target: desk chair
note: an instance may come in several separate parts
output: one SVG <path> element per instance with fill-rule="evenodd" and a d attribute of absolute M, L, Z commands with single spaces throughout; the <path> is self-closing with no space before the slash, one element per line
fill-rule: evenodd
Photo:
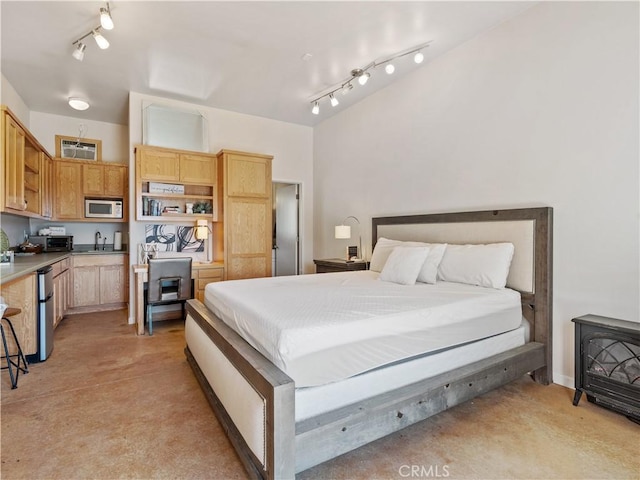
<path fill-rule="evenodd" d="M 193 298 L 192 265 L 192 257 L 179 257 L 177 258 L 163 258 L 149 259 L 148 264 L 148 281 L 147 292 L 145 297 L 146 315 L 149 331 L 149 335 L 153 335 L 152 318 L 152 306 L 181 303 L 182 311 L 182 317 L 185 318 L 185 304 L 186 300 Z"/>

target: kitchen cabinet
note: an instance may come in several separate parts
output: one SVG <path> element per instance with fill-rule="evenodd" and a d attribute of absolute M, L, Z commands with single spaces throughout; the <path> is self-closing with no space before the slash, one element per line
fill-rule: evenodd
<path fill-rule="evenodd" d="M 128 300 L 128 277 L 127 273 L 128 255 L 124 254 L 112 254 L 92 255 L 73 255 L 73 299 L 71 313 L 83 313 L 97 311 L 113 310 L 126 307 Z"/>
<path fill-rule="evenodd" d="M 24 195 L 25 191 L 24 181 L 25 169 L 25 136 L 24 132 L 18 123 L 9 114 L 4 114 L 4 137 L 5 141 L 4 154 L 5 163 L 4 167 L 5 181 L 5 208 L 21 211 L 25 209 L 25 199 Z"/>
<path fill-rule="evenodd" d="M 95 161 L 65 160 L 56 158 L 54 163 L 55 181 L 54 197 L 55 201 L 55 209 L 54 216 L 56 220 L 68 220 L 92 222 L 127 222 L 128 184 L 128 166 L 121 164 L 96 163 Z M 123 219 L 106 219 L 96 218 L 86 219 L 84 215 L 84 203 L 85 197 L 92 198 L 123 198 Z"/>
<path fill-rule="evenodd" d="M 136 149 L 136 220 L 157 222 L 178 221 L 194 222 L 198 219 L 217 221 L 216 168 L 216 156 L 211 154 L 139 145 Z M 187 213 L 187 204 L 191 204 L 196 213 Z M 199 212 L 198 205 L 207 205 L 208 209 Z M 176 207 L 174 209 L 163 210 L 167 207 Z"/>
<path fill-rule="evenodd" d="M 53 193 L 54 185 L 53 164 L 53 160 L 48 154 L 44 153 L 41 160 L 41 182 L 40 186 L 41 194 L 41 216 L 47 219 L 51 219 L 53 216 Z"/>
<path fill-rule="evenodd" d="M 0 294 L 8 305 L 12 307 L 21 309 L 21 313 L 12 317 L 11 318 L 18 340 L 25 356 L 32 355 L 37 353 L 37 289 L 36 274 L 32 273 L 11 281 L 0 286 Z M 6 335 L 9 346 L 9 350 L 14 352 L 14 348 L 12 335 Z"/>
<path fill-rule="evenodd" d="M 222 213 L 222 224 L 214 227 L 215 246 L 214 259 L 223 262 L 225 267 L 225 280 L 271 276 L 272 266 L 272 189 L 271 168 L 272 156 L 227 150 L 222 150 L 217 154 L 218 164 L 218 188 L 221 193 L 219 209 Z"/>
<path fill-rule="evenodd" d="M 66 314 L 70 305 L 71 277 L 71 258 L 67 258 L 63 260 L 52 264 L 53 272 L 53 290 L 54 328 L 57 327 Z"/>
<path fill-rule="evenodd" d="M 82 178 L 82 164 L 75 161 L 65 161 L 56 159 L 54 163 L 54 175 L 55 183 L 54 196 L 55 200 L 54 205 L 54 217 L 58 220 L 79 220 L 84 219 L 84 206 Z"/>
<path fill-rule="evenodd" d="M 43 159 L 49 156 L 44 149 L 11 112 L 7 107 L 2 106 L 1 117 L 1 133 L 3 141 L 0 151 L 1 159 L 2 181 L 0 187 L 0 210 L 6 212 L 24 216 L 49 218 L 42 207 L 43 198 L 50 194 L 50 190 L 43 190 L 43 186 L 47 186 L 47 182 L 43 183 Z"/>
<path fill-rule="evenodd" d="M 104 188 L 103 193 L 106 197 L 123 198 L 126 204 L 128 201 L 127 194 L 129 177 L 128 172 L 129 170 L 127 166 L 123 165 L 113 165 L 103 164 L 104 172 Z"/>
<path fill-rule="evenodd" d="M 83 189 L 85 196 L 120 198 L 124 198 L 127 190 L 128 168 L 123 165 L 109 165 L 108 164 L 83 164 L 82 168 L 83 172 Z"/>

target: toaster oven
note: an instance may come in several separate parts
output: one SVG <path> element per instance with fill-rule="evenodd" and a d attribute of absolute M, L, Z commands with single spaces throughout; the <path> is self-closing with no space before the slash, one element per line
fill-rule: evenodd
<path fill-rule="evenodd" d="M 37 245 L 42 245 L 42 252 L 65 252 L 73 250 L 73 236 L 63 235 L 49 235 L 47 236 L 30 236 L 29 239 L 30 243 Z"/>

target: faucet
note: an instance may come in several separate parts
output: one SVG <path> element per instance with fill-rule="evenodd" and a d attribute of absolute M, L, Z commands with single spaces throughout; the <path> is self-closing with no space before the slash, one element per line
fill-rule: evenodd
<path fill-rule="evenodd" d="M 103 239 L 103 243 L 102 250 L 104 251 L 106 246 L 107 236 L 104 236 Z"/>
<path fill-rule="evenodd" d="M 95 244 L 94 248 L 95 250 L 99 250 L 99 241 L 102 237 L 100 232 L 98 231 L 96 231 L 95 236 Z"/>

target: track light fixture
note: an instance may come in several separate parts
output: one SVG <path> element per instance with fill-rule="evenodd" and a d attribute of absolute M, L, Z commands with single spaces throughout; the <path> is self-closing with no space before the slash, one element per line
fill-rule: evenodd
<path fill-rule="evenodd" d="M 107 39 L 103 36 L 96 30 L 92 31 L 92 35 L 97 44 L 100 49 L 107 49 L 110 45 Z"/>
<path fill-rule="evenodd" d="M 84 57 L 84 52 L 86 49 L 86 44 L 82 43 L 83 42 L 78 42 L 76 46 L 76 48 L 71 55 L 79 61 L 82 61 Z"/>
<path fill-rule="evenodd" d="M 115 27 L 111 15 L 109 3 L 107 1 L 107 8 L 100 8 L 100 22 L 102 27 L 106 30 L 111 30 Z"/>
<path fill-rule="evenodd" d="M 83 60 L 86 48 L 86 44 L 81 41 L 91 35 L 100 49 L 106 49 L 110 46 L 108 41 L 102 34 L 101 29 L 110 30 L 114 28 L 114 24 L 111 15 L 109 3 L 107 3 L 105 8 L 100 8 L 100 24 L 73 42 L 72 45 L 76 47 L 72 53 L 72 56 L 79 61 Z"/>
<path fill-rule="evenodd" d="M 414 62 L 418 64 L 424 60 L 424 56 L 421 51 L 430 45 L 431 41 L 404 50 L 379 60 L 374 60 L 362 68 L 358 68 L 351 70 L 349 77 L 318 95 L 311 100 L 312 108 L 312 113 L 316 115 L 319 114 L 319 102 L 324 98 L 328 97 L 332 106 L 336 107 L 339 103 L 335 95 L 336 92 L 341 91 L 343 95 L 348 94 L 353 88 L 353 81 L 356 80 L 362 87 L 366 84 L 371 76 L 369 71 L 378 67 L 384 66 L 385 72 L 390 75 L 395 72 L 395 67 L 391 62 L 396 59 L 409 55 L 414 54 Z"/>

